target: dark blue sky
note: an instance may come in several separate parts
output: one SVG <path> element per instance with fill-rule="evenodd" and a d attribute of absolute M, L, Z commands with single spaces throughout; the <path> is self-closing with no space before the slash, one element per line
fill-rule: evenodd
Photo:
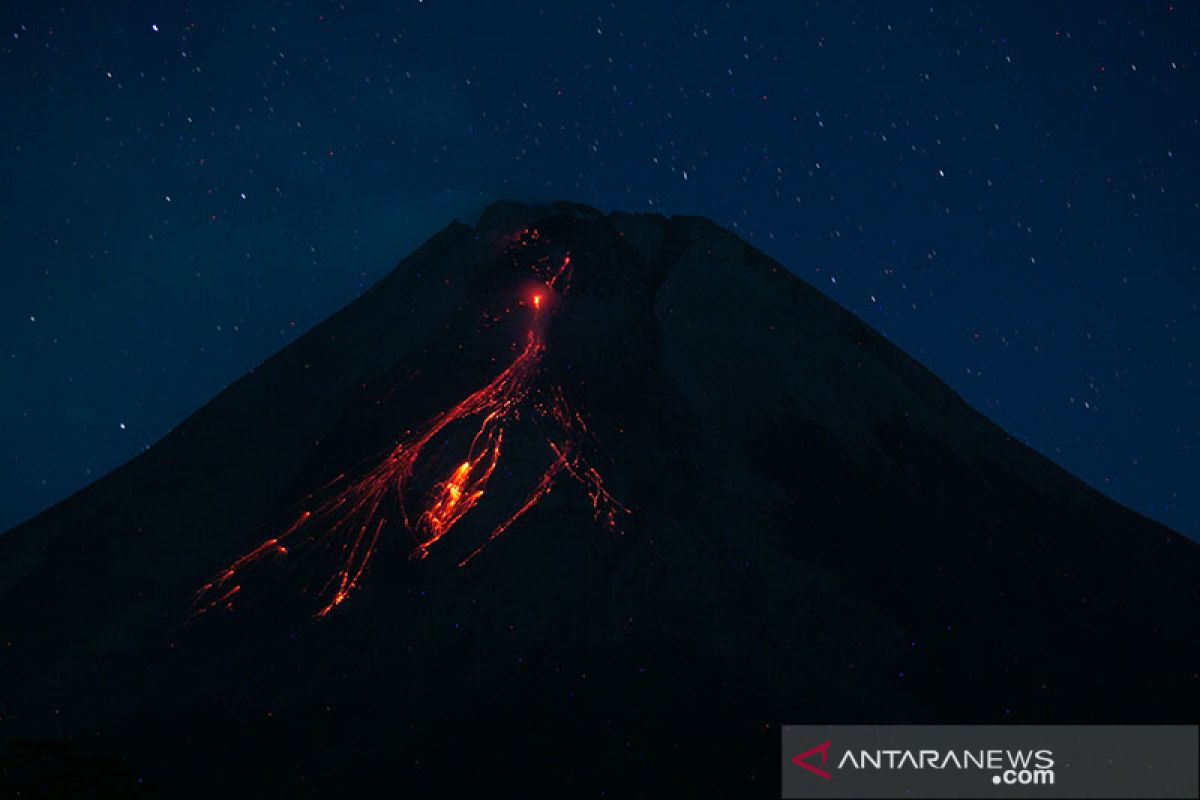
<path fill-rule="evenodd" d="M 705 215 L 734 229 L 883 332 L 1008 430 L 1107 494 L 1196 538 L 1200 533 L 1200 11 L 1192 2 L 1026 3 L 457 3 L 253 3 L 251 8 L 146 4 L 8 4 L 0 13 L 0 163 L 5 185 L 0 197 L 0 481 L 0 529 L 43 509 L 149 446 L 225 385 L 354 297 L 452 217 L 471 221 L 492 198 L 571 199 L 610 209 Z"/>

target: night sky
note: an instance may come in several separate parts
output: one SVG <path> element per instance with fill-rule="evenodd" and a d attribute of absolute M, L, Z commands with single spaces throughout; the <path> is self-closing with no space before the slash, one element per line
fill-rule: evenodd
<path fill-rule="evenodd" d="M 887 335 L 1004 428 L 1110 496 L 1193 537 L 1200 537 L 1200 11 L 1192 2 L 1025 3 L 453 3 L 254 3 L 249 11 L 212 4 L 7 4 L 0 12 L 0 170 L 0 354 L 0 530 L 64 498 L 149 446 L 234 379 L 347 303 L 454 217 L 472 223 L 491 199 L 574 200 L 604 209 L 704 215 L 736 231 Z"/>

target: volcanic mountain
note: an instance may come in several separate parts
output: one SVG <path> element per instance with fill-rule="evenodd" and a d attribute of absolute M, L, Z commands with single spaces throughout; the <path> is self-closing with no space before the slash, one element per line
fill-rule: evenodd
<path fill-rule="evenodd" d="M 778 796 L 778 725 L 805 722 L 1190 722 L 1200 707 L 1200 546 L 1113 503 L 1008 436 L 875 331 L 737 237 L 704 219 L 600 212 L 580 205 L 496 203 L 474 228 L 453 222 L 365 294 L 229 387 L 141 456 L 0 539 L 0 782 L 10 793 L 283 797 L 561 793 L 568 796 Z"/>

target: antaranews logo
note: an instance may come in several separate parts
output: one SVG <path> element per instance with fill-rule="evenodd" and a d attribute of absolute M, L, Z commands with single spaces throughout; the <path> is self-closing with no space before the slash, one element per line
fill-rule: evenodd
<path fill-rule="evenodd" d="M 1200 800 L 1198 765 L 1200 749 L 1200 727 L 1184 725 L 1113 726 L 1021 725 L 956 726 L 928 725 L 871 726 L 787 725 L 781 727 L 782 762 L 781 787 L 783 798 L 988 798 L 1190 798 Z"/>
<path fill-rule="evenodd" d="M 846 749 L 836 764 L 837 771 L 854 770 L 973 770 L 991 772 L 991 783 L 995 785 L 1052 785 L 1055 780 L 1053 751 L 1048 749 L 1026 750 L 991 749 L 985 750 L 891 749 L 857 750 Z M 826 741 L 791 758 L 793 764 L 824 780 L 833 779 L 830 773 L 813 765 L 809 760 L 819 755 L 821 768 L 825 767 L 832 741 Z"/>
<path fill-rule="evenodd" d="M 795 756 L 792 759 L 792 763 L 825 780 L 830 780 L 831 776 L 829 773 L 812 765 L 808 760 L 815 755 L 819 754 L 820 758 L 820 766 L 824 767 L 826 763 L 828 751 L 832 743 L 827 741 L 821 744 Z"/>

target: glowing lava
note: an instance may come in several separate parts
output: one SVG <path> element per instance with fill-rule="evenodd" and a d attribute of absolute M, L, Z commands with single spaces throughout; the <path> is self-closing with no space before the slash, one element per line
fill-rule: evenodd
<path fill-rule="evenodd" d="M 289 557 L 289 549 L 318 547 L 332 554 L 336 567 L 319 592 L 321 604 L 316 616 L 323 617 L 346 600 L 361 581 L 385 531 L 399 525 L 413 537 L 410 558 L 420 559 L 480 502 L 498 467 L 507 430 L 523 416 L 551 429 L 544 436 L 548 464 L 522 504 L 488 534 L 484 541 L 458 564 L 464 566 L 540 502 L 564 475 L 583 486 L 592 504 L 595 520 L 606 528 L 616 529 L 618 516 L 630 512 L 610 494 L 587 454 L 595 448 L 583 416 L 569 406 L 560 384 L 550 382 L 541 367 L 546 348 L 540 314 L 546 302 L 542 290 L 530 294 L 528 304 L 532 311 L 522 346 L 505 369 L 484 386 L 437 415 L 399 444 L 383 459 L 347 485 L 344 473 L 307 499 L 313 503 L 289 527 L 237 559 L 195 593 L 194 613 L 231 607 L 249 572 L 265 566 L 269 559 Z M 423 497 L 410 497 L 409 484 L 430 442 L 454 423 L 479 420 L 462 460 Z M 569 254 L 557 261 L 541 255 L 532 269 L 549 291 L 566 294 L 573 271 Z M 513 247 L 526 249 L 539 243 L 537 231 L 525 231 Z"/>

